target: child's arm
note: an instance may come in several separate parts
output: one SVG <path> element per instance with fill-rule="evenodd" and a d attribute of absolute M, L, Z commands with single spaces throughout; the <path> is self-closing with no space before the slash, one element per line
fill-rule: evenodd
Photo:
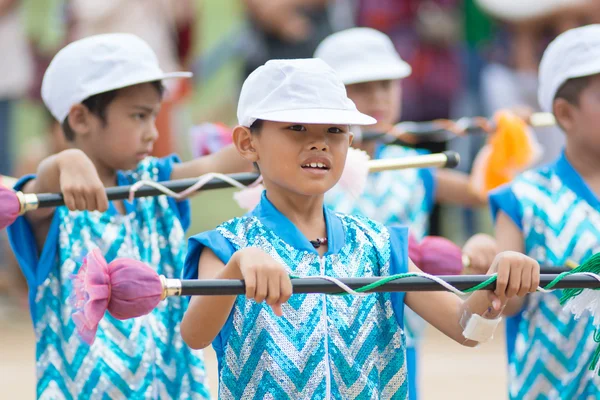
<path fill-rule="evenodd" d="M 486 318 L 495 318 L 500 315 L 508 300 L 516 296 L 523 296 L 528 293 L 536 290 L 539 284 L 539 265 L 532 259 L 522 254 L 514 252 L 506 252 L 498 254 L 488 273 L 498 273 L 496 290 L 492 292 L 488 291 L 477 291 L 464 301 L 452 293 L 446 292 L 410 292 L 406 294 L 405 303 L 418 314 L 436 328 L 459 343 L 470 347 L 477 346 L 477 342 L 466 339 L 463 335 L 464 328 L 461 324 L 461 320 L 473 314 L 482 315 Z M 412 262 L 408 270 L 414 272 L 420 271 Z"/>
<path fill-rule="evenodd" d="M 234 145 L 229 145 L 215 153 L 186 162 L 178 164 L 174 163 L 170 179 L 174 180 L 197 177 L 212 172 L 226 174 L 244 172 L 251 172 L 253 169 L 253 165 L 241 156 Z"/>
<path fill-rule="evenodd" d="M 255 248 L 248 248 L 235 252 L 226 265 L 207 247 L 200 256 L 198 264 L 198 279 L 244 279 L 246 288 L 246 297 L 254 300 L 258 303 L 265 301 L 272 307 L 276 315 L 282 316 L 281 304 L 288 300 L 292 293 L 292 286 L 291 281 L 284 267 L 262 250 Z M 195 349 L 204 348 L 211 344 L 214 339 L 223 327 L 232 309 L 236 296 L 193 296 L 181 324 L 181 334 L 183 339 L 188 346 Z"/>
<path fill-rule="evenodd" d="M 459 205 L 471 207 L 482 207 L 487 205 L 487 198 L 481 195 L 474 190 L 470 184 L 469 176 L 461 172 L 448 169 L 439 169 L 436 173 L 436 199 L 438 203 Z"/>

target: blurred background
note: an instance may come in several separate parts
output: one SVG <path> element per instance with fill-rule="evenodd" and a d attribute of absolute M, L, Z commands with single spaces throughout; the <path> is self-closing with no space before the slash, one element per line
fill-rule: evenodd
<path fill-rule="evenodd" d="M 330 33 L 353 26 L 369 26 L 390 35 L 402 57 L 413 66 L 413 74 L 403 81 L 403 120 L 418 121 L 469 116 L 491 116 L 498 109 L 510 107 L 537 108 L 536 93 L 537 64 L 546 45 L 557 34 L 573 26 L 594 22 L 598 15 L 596 1 L 579 0 L 559 13 L 521 23 L 506 22 L 486 13 L 472 0 L 31 0 L 0 0 L 0 175 L 19 176 L 35 172 L 39 160 L 64 148 L 62 133 L 40 100 L 40 83 L 46 67 L 58 49 L 73 40 L 102 32 L 132 32 L 145 39 L 156 52 L 164 70 L 193 70 L 195 79 L 171 84 L 157 123 L 161 136 L 155 148 L 157 157 L 177 152 L 186 160 L 208 150 L 197 148 L 194 137 L 207 131 L 206 122 L 233 126 L 239 88 L 248 73 L 271 58 L 310 58 L 319 42 Z M 421 393 L 423 399 L 506 399 L 506 363 L 502 330 L 492 342 L 477 349 L 462 348 L 429 328 L 422 349 Z M 0 232 L 0 399 L 34 399 L 34 338 L 28 315 L 25 284 L 3 236 Z M 488 212 L 446 207 L 435 211 L 430 233 L 447 236 L 459 244 L 475 232 L 492 232 Z M 193 200 L 193 222 L 190 234 L 215 227 L 218 223 L 243 213 L 233 201 L 231 189 L 197 195 Z M 472 159 L 486 139 L 474 136 L 428 146 L 431 151 L 454 149 L 462 154 L 462 170 L 469 171 Z M 535 132 L 546 150 L 543 162 L 554 159 L 564 142 L 557 128 L 545 128 Z M 214 391 L 216 368 L 212 351 L 207 351 L 207 362 Z"/>

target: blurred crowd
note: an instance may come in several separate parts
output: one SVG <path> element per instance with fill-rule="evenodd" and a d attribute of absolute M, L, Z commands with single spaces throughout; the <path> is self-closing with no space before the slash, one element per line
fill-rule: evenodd
<path fill-rule="evenodd" d="M 185 106 L 193 92 L 201 91 L 207 72 L 197 69 L 220 63 L 207 58 L 230 57 L 242 60 L 238 81 L 240 85 L 250 72 L 271 58 L 311 58 L 319 42 L 333 32 L 355 26 L 374 27 L 390 36 L 402 58 L 412 66 L 413 74 L 403 81 L 402 121 L 421 121 L 468 116 L 492 116 L 498 109 L 522 107 L 536 111 L 537 68 L 544 46 L 558 34 L 572 27 L 600 21 L 600 2 L 580 0 L 552 15 L 519 23 L 499 19 L 483 11 L 475 0 L 230 0 L 244 10 L 245 16 L 231 41 L 223 42 L 223 48 L 209 54 L 202 54 L 202 24 L 210 19 L 211 0 L 0 0 L 0 175 L 19 176 L 34 172 L 40 159 L 67 147 L 59 126 L 43 108 L 40 96 L 41 78 L 52 56 L 68 42 L 94 34 L 112 32 L 129 32 L 140 36 L 154 49 L 164 70 L 193 69 L 197 78 L 191 81 L 178 81 L 167 90 L 167 96 L 157 121 L 160 137 L 155 146 L 156 156 L 163 156 L 178 150 L 176 108 Z M 27 141 L 19 140 L 19 130 L 15 118 L 19 106 L 24 100 L 38 109 L 44 117 L 44 131 L 29 135 Z M 459 151 L 463 161 L 461 168 L 468 172 L 473 157 L 484 143 L 485 137 L 477 135 L 426 146 L 434 152 L 449 148 Z M 565 141 L 557 128 L 550 127 L 537 130 L 538 139 L 545 148 L 544 162 L 555 158 Z M 5 282 L 5 289 L 19 290 L 25 286 L 7 278 L 11 257 L 1 236 L 0 287 Z M 464 210 L 465 236 L 476 232 L 471 212 Z M 441 218 L 434 212 L 430 233 L 435 234 L 440 231 Z M 239 43 L 227 53 L 225 47 L 232 43 Z M 207 121 L 191 121 L 198 124 Z"/>

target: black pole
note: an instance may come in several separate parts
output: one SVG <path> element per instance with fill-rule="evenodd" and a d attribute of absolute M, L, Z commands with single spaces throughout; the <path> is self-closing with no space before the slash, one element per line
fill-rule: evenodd
<path fill-rule="evenodd" d="M 64 200 L 61 193 L 46 193 L 44 194 L 38 194 L 39 207 L 54 207 L 64 205 Z M 195 178 L 184 179 L 162 182 L 158 182 L 174 192 L 178 193 L 183 191 L 195 184 L 199 180 Z M 105 189 L 109 200 L 123 200 L 129 198 L 129 194 L 131 186 L 118 186 Z M 240 173 L 236 174 L 229 174 L 228 176 L 244 185 L 248 185 L 256 181 L 259 176 L 257 173 Z M 201 187 L 201 191 L 226 188 L 232 187 L 229 183 L 217 178 L 214 178 Z M 155 196 L 164 194 L 159 190 L 149 186 L 142 186 L 134 193 L 134 197 L 144 197 Z"/>
<path fill-rule="evenodd" d="M 204 295 L 240 295 L 245 293 L 244 283 L 240 280 L 182 280 L 181 296 Z M 368 292 L 396 292 L 419 291 L 448 291 L 445 287 L 424 277 L 409 277 L 395 281 L 389 282 Z M 301 278 L 292 280 L 294 293 L 343 293 L 342 289 L 328 280 L 316 278 Z M 553 289 L 581 288 L 600 289 L 600 282 L 591 276 L 567 276 L 560 280 Z M 465 290 L 473 287 L 487 280 L 490 276 L 482 275 L 441 276 L 438 277 L 460 290 Z M 351 288 L 356 289 L 373 283 L 381 279 L 376 277 L 367 278 L 345 278 L 339 279 Z M 556 278 L 559 274 L 550 274 L 540 276 L 540 286 L 544 287 Z M 482 290 L 495 290 L 495 282 L 486 286 Z"/>
<path fill-rule="evenodd" d="M 540 274 L 560 274 L 560 273 L 572 271 L 572 269 L 571 268 L 563 267 L 540 267 Z"/>
<path fill-rule="evenodd" d="M 64 205 L 64 199 L 62 193 L 43 193 L 36 195 L 39 208 L 48 207 L 55 207 Z M 172 191 L 178 193 L 183 191 L 194 185 L 199 180 L 196 178 L 185 179 L 160 182 L 159 183 Z M 105 189 L 109 200 L 121 200 L 128 199 L 131 186 L 118 186 Z M 246 186 L 251 184 L 257 180 L 259 176 L 257 173 L 240 173 L 236 174 L 228 174 L 229 177 Z M 201 187 L 200 191 L 227 188 L 231 187 L 231 184 L 218 178 L 214 178 Z M 157 196 L 163 194 L 160 190 L 150 186 L 143 186 L 135 191 L 134 197 L 142 197 Z M 459 158 L 457 152 L 448 151 L 443 153 L 446 157 L 446 161 L 443 167 L 453 168 L 457 166 L 459 162 Z"/>

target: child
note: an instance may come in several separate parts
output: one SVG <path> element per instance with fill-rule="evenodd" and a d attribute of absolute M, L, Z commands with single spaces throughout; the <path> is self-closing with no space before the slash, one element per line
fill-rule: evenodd
<path fill-rule="evenodd" d="M 251 74 L 243 85 L 238 106 L 238 125 L 233 132 L 234 145 L 247 160 L 258 164 L 266 188 L 260 204 L 250 213 L 222 224 L 214 230 L 190 238 L 184 276 L 189 279 L 245 279 L 247 296 L 193 297 L 182 322 L 181 335 L 191 348 L 203 348 L 212 343 L 219 358 L 220 397 L 237 399 L 296 398 L 407 398 L 405 340 L 402 327 L 404 303 L 451 338 L 467 346 L 476 346 L 476 342 L 464 336 L 460 319 L 490 311 L 487 318 L 496 318 L 506 298 L 534 291 L 540 278 L 537 264 L 529 258 L 514 252 L 503 253 L 496 258 L 489 272 L 499 274 L 500 282 L 493 296 L 480 291 L 465 301 L 447 292 L 386 293 L 352 297 L 300 294 L 293 296 L 289 275 L 343 277 L 381 276 L 419 270 L 407 258 L 407 229 L 399 226 L 387 228 L 365 217 L 336 214 L 324 207 L 324 195 L 340 178 L 352 136 L 349 125 L 371 125 L 376 121 L 359 112 L 347 95 L 343 84 L 331 68 L 319 59 L 269 61 Z M 499 319 L 486 321 L 494 326 Z M 476 315 L 471 322 L 483 320 Z"/>
<path fill-rule="evenodd" d="M 544 111 L 553 113 L 566 135 L 566 147 L 562 155 L 553 163 L 524 173 L 509 185 L 498 189 L 489 197 L 496 226 L 496 236 L 500 250 L 510 250 L 522 252 L 536 259 L 541 265 L 562 266 L 568 261 L 582 263 L 589 256 L 600 251 L 600 203 L 598 199 L 600 192 L 600 149 L 597 131 L 600 112 L 600 25 L 590 25 L 568 31 L 557 37 L 547 48 L 541 61 L 539 79 L 539 102 Z M 512 399 L 530 398 L 569 399 L 597 398 L 600 390 L 600 377 L 588 369 L 597 345 L 594 341 L 594 328 L 589 314 L 577 320 L 570 313 L 564 312 L 559 303 L 560 291 L 547 294 L 535 294 L 524 300 L 511 300 L 505 311 L 516 315 L 507 321 L 507 334 L 509 365 L 509 394 Z"/>
<path fill-rule="evenodd" d="M 16 189 L 28 192 L 63 192 L 66 206 L 29 212 L 8 229 L 12 246 L 29 286 L 30 309 L 36 334 L 37 394 L 38 398 L 117 398 L 140 399 L 205 398 L 209 396 L 205 383 L 204 365 L 200 353 L 190 351 L 183 343 L 178 333 L 179 323 L 183 316 L 184 304 L 176 300 L 161 305 L 148 316 L 122 322 L 108 315 L 100 323 L 95 343 L 91 347 L 79 342 L 71 316 L 74 311 L 68 300 L 73 291 L 70 276 L 78 271 L 80 261 L 92 248 L 99 247 L 109 260 L 119 257 L 132 257 L 153 265 L 158 273 L 173 277 L 181 277 L 185 251 L 184 234 L 189 225 L 190 210 L 188 201 L 177 202 L 164 196 L 137 199 L 133 202 L 108 202 L 104 187 L 129 185 L 141 180 L 159 181 L 197 176 L 212 171 L 224 172 L 249 171 L 251 167 L 232 147 L 210 157 L 181 164 L 176 156 L 159 159 L 149 157 L 158 134 L 154 122 L 160 108 L 163 78 L 190 77 L 189 73 L 163 73 L 152 50 L 144 41 L 131 34 L 108 34 L 94 36 L 71 43 L 56 55 L 45 73 L 41 90 L 44 103 L 59 123 L 71 148 L 44 159 L 39 165 L 36 176 L 26 176 L 17 183 Z"/>
<path fill-rule="evenodd" d="M 427 235 L 429 219 L 435 200 L 441 203 L 471 206 L 484 206 L 487 200 L 471 190 L 468 177 L 460 172 L 444 169 L 435 172 L 431 169 L 411 169 L 369 175 L 366 188 L 363 195 L 357 198 L 336 187 L 326 194 L 326 203 L 337 211 L 342 213 L 362 215 L 386 224 L 398 224 L 409 225 L 411 234 L 419 241 Z M 375 132 L 387 132 L 400 119 L 401 101 L 401 80 L 411 74 L 411 67 L 401 59 L 388 36 L 372 28 L 353 28 L 330 35 L 320 44 L 315 53 L 315 57 L 322 59 L 335 69 L 346 86 L 349 98 L 356 104 L 359 111 L 375 117 L 378 123 L 364 129 Z M 411 386 L 411 399 L 418 399 L 417 383 L 418 379 L 417 347 L 425 325 L 408 309 L 405 315 L 406 320 L 408 369 Z M 495 240 L 487 235 L 477 234 L 466 242 L 463 251 L 471 260 L 470 268 L 485 274 L 496 254 Z M 357 145 L 375 159 L 396 158 L 418 155 L 421 151 L 407 147 L 384 144 L 377 140 L 363 140 Z"/>

